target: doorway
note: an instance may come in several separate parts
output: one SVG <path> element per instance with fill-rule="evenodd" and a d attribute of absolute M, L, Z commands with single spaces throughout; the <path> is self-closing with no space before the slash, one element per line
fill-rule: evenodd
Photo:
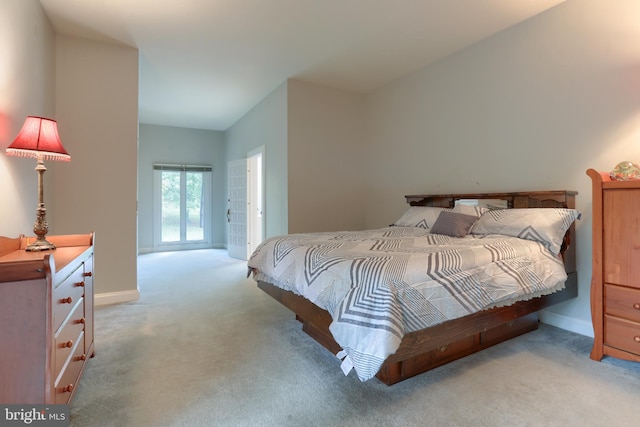
<path fill-rule="evenodd" d="M 264 186 L 265 178 L 264 157 L 264 145 L 246 154 L 247 158 L 228 162 L 228 203 L 227 210 L 228 232 L 228 242 L 227 247 L 229 256 L 240 259 L 247 260 L 251 254 L 264 238 L 265 233 Z"/>
<path fill-rule="evenodd" d="M 263 183 L 263 161 L 264 145 L 248 153 L 248 170 L 247 174 L 248 204 L 248 226 L 247 231 L 249 252 L 249 256 L 264 239 L 264 213 L 263 194 L 264 190 Z"/>
<path fill-rule="evenodd" d="M 210 229 L 211 215 L 210 208 L 211 166 L 176 165 L 164 164 L 154 164 L 154 189 L 156 193 L 154 199 L 154 246 L 156 250 L 167 249 L 172 250 L 208 247 L 210 243 Z"/>

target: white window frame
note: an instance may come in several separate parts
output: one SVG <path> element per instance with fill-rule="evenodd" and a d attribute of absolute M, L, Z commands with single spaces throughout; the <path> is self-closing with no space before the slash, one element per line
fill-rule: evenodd
<path fill-rule="evenodd" d="M 154 164 L 154 210 L 153 214 L 154 222 L 154 251 L 167 251 L 211 248 L 212 244 L 212 208 L 211 204 L 212 168 L 210 165 L 159 164 L 158 164 Z M 203 229 L 204 235 L 203 240 L 193 241 L 163 242 L 162 239 L 162 171 L 181 171 L 181 206 L 186 204 L 183 194 L 186 190 L 185 178 L 186 172 L 201 172 L 203 175 L 203 196 L 204 220 Z M 187 220 L 181 214 L 181 224 Z"/>

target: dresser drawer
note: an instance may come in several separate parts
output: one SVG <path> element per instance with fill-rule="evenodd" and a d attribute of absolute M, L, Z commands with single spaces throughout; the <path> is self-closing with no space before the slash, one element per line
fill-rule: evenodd
<path fill-rule="evenodd" d="M 640 289 L 633 289 L 614 285 L 606 284 L 604 289 L 605 301 L 604 308 L 605 314 L 607 314 L 628 319 L 636 322 L 640 322 Z"/>
<path fill-rule="evenodd" d="M 0 404 L 38 405 L 69 404 L 74 396 L 89 354 L 94 352 L 93 333 L 85 333 L 89 329 L 93 330 L 93 257 L 93 234 L 54 236 L 46 236 L 57 248 L 51 251 L 26 251 L 26 246 L 34 241 L 32 237 L 24 237 L 2 240 L 3 252 L 0 258 L 0 350 Z"/>
<path fill-rule="evenodd" d="M 66 279 L 58 286 L 53 290 L 53 331 L 57 330 L 80 299 L 84 294 L 84 281 L 83 272 L 84 274 L 83 264 L 80 264 L 78 268 Z"/>
<path fill-rule="evenodd" d="M 77 343 L 80 343 L 80 347 L 84 350 L 84 346 L 83 333 L 85 325 L 84 310 L 84 301 L 81 297 L 70 315 L 55 334 L 55 374 L 54 378 L 58 378 L 59 375 Z"/>
<path fill-rule="evenodd" d="M 607 345 L 621 350 L 640 355 L 640 323 L 607 315 L 604 316 L 604 343 Z"/>
<path fill-rule="evenodd" d="M 84 336 L 83 331 L 75 344 L 72 355 L 60 376 L 56 379 L 55 386 L 55 404 L 67 404 L 72 394 L 75 389 L 86 358 L 84 354 L 84 347 L 81 342 L 83 341 Z"/>

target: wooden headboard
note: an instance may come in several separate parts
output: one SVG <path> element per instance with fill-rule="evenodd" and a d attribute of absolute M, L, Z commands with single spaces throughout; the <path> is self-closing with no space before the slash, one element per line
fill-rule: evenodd
<path fill-rule="evenodd" d="M 560 190 L 556 191 L 505 192 L 499 193 L 480 193 L 425 195 L 405 195 L 406 201 L 412 206 L 427 206 L 453 208 L 458 200 L 479 199 L 497 199 L 506 201 L 508 208 L 564 208 L 575 209 L 575 196 L 579 193 L 576 191 Z M 567 273 L 576 275 L 575 223 L 571 225 L 565 236 L 561 251 Z"/>

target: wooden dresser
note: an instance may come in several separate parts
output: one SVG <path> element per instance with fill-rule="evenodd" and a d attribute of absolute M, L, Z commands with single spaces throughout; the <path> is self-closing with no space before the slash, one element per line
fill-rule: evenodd
<path fill-rule="evenodd" d="M 47 240 L 56 245 L 57 249 L 39 252 L 28 252 L 23 250 L 31 240 L 23 236 L 13 239 L 0 236 L 0 353 L 0 404 L 70 404 L 88 358 L 94 355 L 93 330 L 93 262 L 94 234 L 77 235 L 47 236 Z"/>
<path fill-rule="evenodd" d="M 593 197 L 593 235 L 591 297 L 591 309 L 594 332 L 594 343 L 591 353 L 591 359 L 600 360 L 605 355 L 627 360 L 640 361 L 640 181 L 618 181 L 610 179 L 609 172 L 601 172 L 589 169 L 586 174 L 592 179 Z"/>

